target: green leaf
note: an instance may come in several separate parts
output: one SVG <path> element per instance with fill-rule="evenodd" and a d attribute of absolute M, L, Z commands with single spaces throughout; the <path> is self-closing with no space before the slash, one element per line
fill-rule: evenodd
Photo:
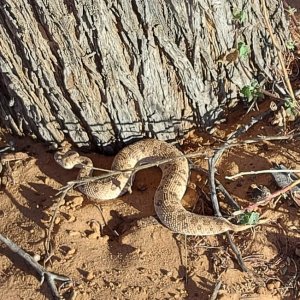
<path fill-rule="evenodd" d="M 249 56 L 250 52 L 250 47 L 246 44 L 243 42 L 239 42 L 238 45 L 239 56 L 243 59 L 245 59 Z"/>
<path fill-rule="evenodd" d="M 253 225 L 257 224 L 257 223 L 259 219 L 259 213 L 255 212 L 247 212 L 240 216 L 239 224 L 249 225 Z"/>
<path fill-rule="evenodd" d="M 234 20 L 239 21 L 237 22 L 243 23 L 245 20 L 246 19 L 246 15 L 244 11 L 242 10 L 235 9 L 233 12 L 233 16 Z"/>
<path fill-rule="evenodd" d="M 245 86 L 241 89 L 241 93 L 247 98 L 248 102 L 250 102 L 257 99 L 257 98 L 261 96 L 259 83 L 258 82 L 257 80 L 252 80 L 250 84 Z"/>
<path fill-rule="evenodd" d="M 291 40 L 290 40 L 286 42 L 286 46 L 288 50 L 294 51 L 296 46 L 296 45 L 295 41 Z"/>

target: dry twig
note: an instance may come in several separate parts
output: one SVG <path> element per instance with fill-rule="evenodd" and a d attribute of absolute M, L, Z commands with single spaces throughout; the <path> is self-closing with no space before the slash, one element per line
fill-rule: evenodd
<path fill-rule="evenodd" d="M 265 0 L 262 0 L 261 2 L 263 10 L 264 19 L 271 38 L 274 46 L 277 51 L 278 57 L 282 70 L 285 84 L 286 84 L 288 91 L 288 92 L 290 96 L 293 101 L 295 100 L 295 96 L 290 82 L 286 67 L 285 66 L 284 58 L 279 44 L 276 37 L 273 32 L 273 29 L 270 22 L 270 17 L 267 9 Z"/>
<path fill-rule="evenodd" d="M 252 211 L 256 208 L 260 206 L 268 204 L 271 200 L 281 195 L 286 193 L 291 190 L 296 186 L 300 184 L 300 179 L 296 180 L 294 182 L 287 186 L 267 196 L 263 199 L 255 203 L 250 205 L 244 209 L 237 211 L 236 211 L 232 214 L 236 216 L 242 214 L 248 211 Z M 283 171 L 282 169 L 281 171 Z"/>
<path fill-rule="evenodd" d="M 269 170 L 265 170 L 251 171 L 241 172 L 231 176 L 225 176 L 225 178 L 230 180 L 247 175 L 267 174 L 282 173 L 300 173 L 300 169 L 286 170 L 281 170 L 283 169 L 278 170 L 272 169 L 267 169 Z"/>
<path fill-rule="evenodd" d="M 42 285 L 44 281 L 46 281 L 49 287 L 54 298 L 55 299 L 62 299 L 59 293 L 55 284 L 55 281 L 59 281 L 63 283 L 70 283 L 71 279 L 67 277 L 56 274 L 48 271 L 36 261 L 35 262 L 34 258 L 10 240 L 2 235 L 1 233 L 0 235 L 0 241 L 4 243 L 12 252 L 16 254 L 24 260 L 32 269 L 36 271 L 38 275 L 40 275 L 41 279 L 41 283 Z"/>
<path fill-rule="evenodd" d="M 53 230 L 55 222 L 55 220 L 57 217 L 59 210 L 59 209 L 64 202 L 65 197 L 67 193 L 72 187 L 74 186 L 69 184 L 61 191 L 57 194 L 61 194 L 61 195 L 56 203 L 56 206 L 54 212 L 51 217 L 50 222 L 46 235 L 45 246 L 45 250 L 46 254 L 45 255 L 45 259 L 44 264 L 51 258 L 53 251 L 53 249 L 51 249 L 51 237 Z"/>
<path fill-rule="evenodd" d="M 61 188 L 60 193 L 64 192 L 65 188 L 68 190 L 73 187 L 75 188 L 82 185 L 86 184 L 89 182 L 95 181 L 110 177 L 124 173 L 132 172 L 135 173 L 141 170 L 161 165 L 162 164 L 170 162 L 183 157 L 187 158 L 206 157 L 206 159 L 212 151 L 205 151 L 202 150 L 191 153 L 183 154 L 175 157 L 163 159 L 159 159 L 155 162 L 143 164 L 133 168 L 120 171 L 111 170 L 102 168 L 92 167 L 93 170 L 97 170 L 104 171 L 106 174 L 101 175 L 83 179 L 70 181 L 67 185 Z M 246 131 L 260 120 L 261 120 L 263 115 L 264 116 L 268 114 L 264 113 L 262 115 L 256 118 L 252 118 L 249 124 L 242 126 L 238 130 L 231 134 L 230 140 L 228 139 L 226 143 L 220 147 L 216 147 L 213 151 L 218 151 L 218 156 L 221 156 L 224 151 L 229 148 L 236 146 L 240 146 L 246 144 L 261 142 L 276 140 L 287 140 L 298 137 L 300 134 L 293 134 L 281 136 L 259 136 L 255 138 L 249 139 L 244 141 L 236 142 L 236 137 L 246 132 Z"/>
<path fill-rule="evenodd" d="M 218 280 L 215 285 L 214 290 L 210 298 L 210 300 L 216 300 L 218 296 L 218 293 L 222 285 L 222 281 L 220 280 Z"/>

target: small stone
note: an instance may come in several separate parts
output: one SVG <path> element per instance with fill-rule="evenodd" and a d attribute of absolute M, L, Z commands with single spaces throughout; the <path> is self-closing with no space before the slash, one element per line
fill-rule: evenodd
<path fill-rule="evenodd" d="M 71 255 L 75 254 L 76 250 L 75 248 L 71 248 L 67 251 L 67 255 Z"/>
<path fill-rule="evenodd" d="M 88 271 L 86 276 L 86 280 L 91 281 L 95 276 L 93 272 L 92 271 Z"/>
<path fill-rule="evenodd" d="M 73 222 L 77 219 L 76 218 L 74 215 L 70 214 L 66 214 L 65 219 L 66 217 L 67 222 Z"/>
<path fill-rule="evenodd" d="M 98 239 L 100 237 L 98 233 L 94 232 L 93 232 L 89 234 L 88 233 L 87 238 L 92 239 Z"/>
<path fill-rule="evenodd" d="M 56 225 L 60 223 L 61 221 L 60 217 L 56 217 L 54 222 Z"/>
<path fill-rule="evenodd" d="M 97 221 L 93 220 L 89 223 L 89 225 L 93 232 L 98 234 L 100 237 L 100 232 L 101 230 L 100 225 Z"/>
<path fill-rule="evenodd" d="M 40 261 L 41 257 L 39 254 L 35 254 L 34 253 L 33 258 L 36 262 Z"/>
<path fill-rule="evenodd" d="M 79 236 L 82 234 L 78 231 L 75 231 L 71 230 L 68 232 L 69 236 L 76 237 L 74 236 Z"/>
<path fill-rule="evenodd" d="M 280 288 L 281 284 L 281 282 L 279 281 L 274 281 L 273 283 L 276 289 Z"/>
<path fill-rule="evenodd" d="M 74 208 L 82 205 L 83 201 L 84 201 L 83 197 L 79 196 L 75 197 L 69 202 L 71 203 L 69 203 L 72 208 Z"/>

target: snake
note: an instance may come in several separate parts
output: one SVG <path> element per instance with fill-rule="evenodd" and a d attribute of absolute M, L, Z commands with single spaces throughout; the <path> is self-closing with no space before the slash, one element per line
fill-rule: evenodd
<path fill-rule="evenodd" d="M 78 178 L 83 184 L 78 185 L 78 189 L 84 194 L 95 201 L 102 201 L 111 200 L 119 197 L 131 190 L 131 186 L 133 182 L 136 168 L 144 164 L 153 164 L 157 163 L 162 172 L 162 176 L 154 196 L 154 206 L 158 219 L 168 228 L 175 233 L 180 233 L 186 235 L 203 236 L 221 234 L 229 231 L 238 232 L 252 227 L 255 225 L 241 224 L 233 224 L 223 217 L 200 215 L 187 210 L 183 206 L 181 201 L 186 191 L 190 174 L 190 169 L 188 160 L 181 151 L 171 144 L 157 139 L 144 139 L 127 146 L 118 152 L 114 159 L 111 167 L 112 175 L 101 179 L 89 180 L 93 175 L 93 163 L 91 159 L 85 156 L 81 156 L 77 151 L 57 151 L 54 156 L 55 161 L 61 166 L 66 169 L 79 168 Z"/>

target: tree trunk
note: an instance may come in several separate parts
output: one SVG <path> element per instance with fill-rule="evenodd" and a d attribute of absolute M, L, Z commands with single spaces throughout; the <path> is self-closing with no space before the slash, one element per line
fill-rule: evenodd
<path fill-rule="evenodd" d="M 182 1 L 178 0 L 161 1 L 157 0 L 111 0 L 84 0 L 52 0 L 0 0 L 0 69 L 0 100 L 2 124 L 20 135 L 29 134 L 45 141 L 58 143 L 69 137 L 77 146 L 96 146 L 102 150 L 110 151 L 131 140 L 146 136 L 166 140 L 173 140 L 195 126 L 209 127 L 219 117 L 225 106 L 239 97 L 239 90 L 253 79 L 278 80 L 279 63 L 264 21 L 260 1 L 229 0 L 225 1 L 199 0 Z M 283 47 L 289 36 L 281 0 L 268 0 L 267 4 L 272 26 Z M 238 50 L 240 43 L 250 46 L 250 54 L 245 56 Z"/>

